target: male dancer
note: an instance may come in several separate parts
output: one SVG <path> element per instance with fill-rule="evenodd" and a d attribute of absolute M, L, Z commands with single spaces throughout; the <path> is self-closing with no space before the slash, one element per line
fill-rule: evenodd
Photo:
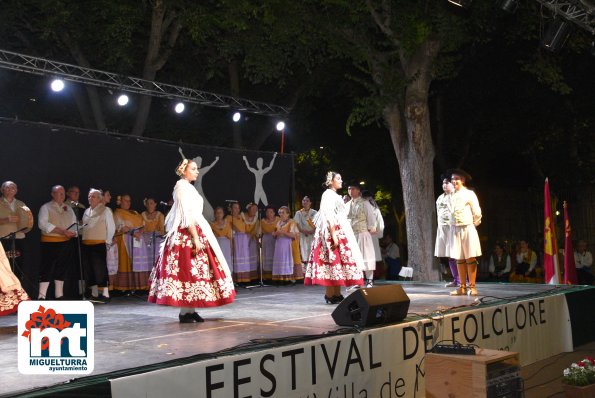
<path fill-rule="evenodd" d="M 475 227 L 480 224 L 482 215 L 478 200 L 476 194 L 472 191 L 465 187 L 465 183 L 471 179 L 470 175 L 464 171 L 459 169 L 455 169 L 451 171 L 451 180 L 454 187 L 454 192 L 451 198 L 452 214 L 450 238 L 448 248 L 448 253 L 450 258 L 454 258 L 457 262 L 457 268 L 460 280 L 460 287 L 450 293 L 452 295 L 463 295 L 467 294 L 475 296 L 477 292 L 475 285 L 477 273 L 477 262 L 476 257 L 481 256 L 481 248 L 478 234 Z M 467 289 L 467 276 L 469 281 L 469 289 Z"/>
<path fill-rule="evenodd" d="M 447 261 L 453 277 L 453 281 L 447 284 L 446 287 L 459 287 L 459 277 L 456 262 L 453 258 L 449 258 L 448 249 L 448 241 L 450 236 L 450 232 L 452 219 L 452 210 L 451 199 L 454 188 L 450 180 L 450 176 L 446 174 L 441 176 L 443 193 L 436 199 L 437 221 L 438 226 L 437 230 L 435 248 L 435 255 L 444 266 Z"/>
<path fill-rule="evenodd" d="M 348 187 L 348 192 L 351 199 L 346 205 L 350 208 L 348 216 L 354 233 L 364 260 L 364 269 L 365 287 L 373 287 L 373 277 L 376 266 L 376 259 L 373 240 L 371 234 L 375 232 L 376 219 L 372 205 L 361 197 L 361 191 L 359 185 L 353 184 Z"/>

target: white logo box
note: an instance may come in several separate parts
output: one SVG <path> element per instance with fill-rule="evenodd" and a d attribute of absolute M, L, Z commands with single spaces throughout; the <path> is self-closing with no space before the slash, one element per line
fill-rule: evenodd
<path fill-rule="evenodd" d="M 90 374 L 94 367 L 94 308 L 92 303 L 84 301 L 24 301 L 19 304 L 18 313 L 18 369 L 23 374 Z"/>

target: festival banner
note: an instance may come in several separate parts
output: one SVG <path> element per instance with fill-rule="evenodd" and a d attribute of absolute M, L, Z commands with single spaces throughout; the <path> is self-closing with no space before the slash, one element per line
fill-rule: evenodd
<path fill-rule="evenodd" d="M 221 398 L 234 397 L 268 397 L 301 398 L 331 397 L 336 398 L 374 397 L 423 397 L 425 393 L 424 377 L 431 377 L 424 370 L 424 356 L 437 343 L 445 344 L 454 341 L 486 348 L 518 352 L 521 366 L 541 360 L 563 352 L 572 351 L 572 335 L 568 309 L 564 294 L 477 308 L 468 311 L 424 318 L 399 324 L 363 330 L 279 347 L 219 357 L 203 361 L 110 380 L 112 398 L 195 397 Z"/>
<path fill-rule="evenodd" d="M 557 255 L 557 248 L 555 228 L 555 224 L 552 212 L 551 203 L 551 199 L 548 179 L 546 177 L 544 189 L 544 259 L 545 283 L 550 284 L 557 284 L 561 281 Z"/>
<path fill-rule="evenodd" d="M 574 250 L 571 235 L 571 228 L 566 201 L 563 202 L 564 214 L 565 238 L 564 261 L 564 284 L 578 284 L 577 272 L 576 271 L 576 265 L 574 255 Z"/>

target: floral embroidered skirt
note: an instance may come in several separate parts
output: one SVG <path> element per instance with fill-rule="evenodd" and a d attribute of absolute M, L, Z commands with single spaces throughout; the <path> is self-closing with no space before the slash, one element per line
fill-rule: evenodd
<path fill-rule="evenodd" d="M 191 236 L 186 228 L 181 228 L 164 242 L 161 254 L 154 267 L 150 279 L 150 287 L 148 301 L 157 304 L 182 307 L 213 307 L 228 304 L 234 301 L 235 293 L 233 282 L 220 263 L 200 227 L 196 226 L 199 239 L 205 248 L 195 253 L 193 249 Z"/>
<path fill-rule="evenodd" d="M 0 316 L 7 315 L 16 312 L 18 308 L 18 304 L 22 301 L 26 301 L 30 299 L 25 291 L 21 288 L 5 292 L 0 291 Z"/>
<path fill-rule="evenodd" d="M 355 262 L 344 231 L 337 225 L 335 229 L 338 239 L 338 246 L 334 248 L 331 234 L 325 229 L 316 232 L 307 264 L 306 268 L 304 285 L 343 286 L 363 285 L 363 274 Z"/>

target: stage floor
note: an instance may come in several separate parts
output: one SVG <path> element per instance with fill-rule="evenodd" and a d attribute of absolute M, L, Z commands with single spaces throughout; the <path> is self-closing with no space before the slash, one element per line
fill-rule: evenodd
<path fill-rule="evenodd" d="M 200 354 L 217 352 L 259 339 L 265 340 L 292 336 L 315 335 L 339 329 L 330 315 L 336 306 L 326 304 L 323 299 L 324 287 L 296 285 L 279 287 L 265 287 L 252 289 L 238 288 L 236 301 L 230 305 L 198 311 L 206 322 L 193 324 L 179 324 L 178 319 L 178 309 L 146 303 L 146 297 L 114 297 L 109 304 L 95 304 L 95 367 L 92 374 L 97 375 L 124 369 L 158 363 Z M 474 305 L 499 303 L 531 296 L 547 294 L 553 290 L 563 290 L 569 287 L 534 284 L 478 284 L 479 297 L 449 296 L 450 289 L 436 283 L 394 282 L 401 284 L 411 301 L 407 320 L 439 311 L 460 311 Z M 0 317 L 0 365 L 2 372 L 0 395 L 47 386 L 67 381 L 74 376 L 20 375 L 17 366 L 17 316 Z M 390 282 L 378 282 L 383 285 Z"/>

